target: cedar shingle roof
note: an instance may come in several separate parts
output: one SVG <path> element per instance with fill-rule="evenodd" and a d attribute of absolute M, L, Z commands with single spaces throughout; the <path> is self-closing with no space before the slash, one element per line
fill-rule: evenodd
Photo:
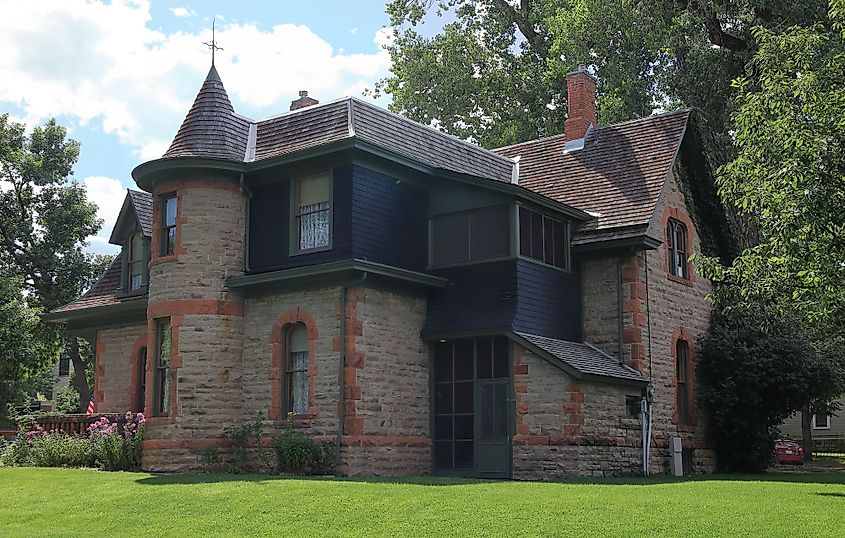
<path fill-rule="evenodd" d="M 236 115 L 223 85 L 215 68 L 212 66 L 191 108 L 183 122 L 164 158 L 179 157 L 200 157 L 217 158 L 242 161 L 245 156 L 250 126 L 249 120 Z"/>
<path fill-rule="evenodd" d="M 593 375 L 645 382 L 645 378 L 634 369 L 621 363 L 615 358 L 589 344 L 573 342 L 523 333 L 515 333 L 544 351 L 583 374 Z"/>
<path fill-rule="evenodd" d="M 146 295 L 133 297 L 124 299 L 117 299 L 116 293 L 120 286 L 120 281 L 122 268 L 121 255 L 118 255 L 97 282 L 84 294 L 77 300 L 54 309 L 49 313 L 53 315 L 73 311 L 117 304 L 125 301 L 136 300 L 140 298 L 146 299 Z"/>
<path fill-rule="evenodd" d="M 144 236 L 151 236 L 153 207 L 153 199 L 151 194 L 143 191 L 137 191 L 129 189 L 128 193 L 137 216 Z"/>
<path fill-rule="evenodd" d="M 591 129 L 585 137 L 583 149 L 566 151 L 564 135 L 560 135 L 497 149 L 497 153 L 512 158 L 520 155 L 519 184 L 540 194 L 597 215 L 597 219 L 581 225 L 573 240 L 577 244 L 592 240 L 641 235 L 650 220 L 684 134 L 689 115 L 688 111 L 679 111 Z"/>

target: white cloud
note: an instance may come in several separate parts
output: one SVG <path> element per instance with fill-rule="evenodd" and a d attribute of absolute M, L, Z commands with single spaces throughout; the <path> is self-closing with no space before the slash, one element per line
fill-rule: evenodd
<path fill-rule="evenodd" d="M 103 220 L 103 224 L 97 236 L 87 238 L 92 243 L 91 250 L 99 253 L 116 251 L 116 247 L 108 244 L 108 240 L 126 195 L 126 190 L 118 179 L 102 176 L 87 176 L 82 182 L 86 189 L 88 201 L 97 204 L 97 217 Z"/>
<path fill-rule="evenodd" d="M 176 17 L 182 18 L 196 15 L 196 12 L 188 9 L 184 7 L 171 7 L 170 10 L 172 14 Z"/>
<path fill-rule="evenodd" d="M 0 81 L 0 102 L 11 103 L 21 110 L 30 125 L 58 115 L 71 128 L 86 125 L 101 129 L 132 149 L 138 158 L 146 160 L 160 156 L 177 130 L 199 88 L 209 64 L 209 52 L 202 42 L 210 39 L 210 31 L 163 33 L 151 19 L 149 0 L 115 0 L 109 4 L 82 0 L 5 0 L 0 25 Z M 222 23 L 217 28 L 217 39 L 225 51 L 217 53 L 216 65 L 237 111 L 260 119 L 283 112 L 304 88 L 323 102 L 364 88 L 386 74 L 390 65 L 389 54 L 380 48 L 392 37 L 385 28 L 376 32 L 372 53 L 345 54 L 303 25 L 279 24 L 265 31 L 250 23 Z M 174 16 L 186 8 L 172 8 Z"/>
<path fill-rule="evenodd" d="M 358 27 L 348 28 L 348 32 L 353 35 L 356 35 L 359 29 Z"/>

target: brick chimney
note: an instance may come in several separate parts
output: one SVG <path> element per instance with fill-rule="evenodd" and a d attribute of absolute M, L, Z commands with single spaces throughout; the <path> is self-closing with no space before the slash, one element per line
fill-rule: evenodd
<path fill-rule="evenodd" d="M 290 111 L 298 110 L 305 107 L 314 105 L 319 104 L 319 101 L 308 96 L 308 90 L 299 91 L 299 99 L 292 101 L 290 107 Z"/>
<path fill-rule="evenodd" d="M 568 141 L 580 139 L 584 137 L 590 124 L 597 125 L 596 110 L 596 81 L 587 71 L 585 66 L 579 66 L 576 70 L 566 75 L 567 93 L 567 118 L 564 126 L 565 140 Z"/>

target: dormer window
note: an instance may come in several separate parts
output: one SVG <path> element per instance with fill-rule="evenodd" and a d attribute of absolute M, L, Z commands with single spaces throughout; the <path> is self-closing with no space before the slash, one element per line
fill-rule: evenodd
<path fill-rule="evenodd" d="M 146 255 L 143 235 L 138 231 L 131 236 L 129 243 L 127 274 L 127 284 L 126 289 L 130 291 L 140 290 L 145 284 L 146 278 Z"/>

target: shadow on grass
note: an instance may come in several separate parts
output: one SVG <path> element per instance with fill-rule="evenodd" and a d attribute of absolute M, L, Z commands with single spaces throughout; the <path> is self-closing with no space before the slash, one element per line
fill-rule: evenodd
<path fill-rule="evenodd" d="M 500 483 L 520 483 L 516 481 L 430 476 L 387 477 L 349 477 L 317 476 L 266 475 L 258 474 L 155 474 L 135 481 L 143 485 L 170 485 L 233 482 L 256 483 L 292 480 L 322 482 L 446 487 L 451 486 L 486 485 Z M 555 481 L 533 482 L 540 486 L 568 484 L 575 485 L 597 485 L 650 486 L 718 481 L 732 481 L 769 483 L 773 482 L 784 483 L 845 484 L 845 471 L 821 472 L 811 472 L 791 471 L 789 472 L 773 472 L 755 475 L 730 474 L 712 475 L 701 475 L 689 477 L 676 477 L 664 475 L 648 477 L 576 477 Z M 845 496 L 837 493 L 827 495 Z"/>

